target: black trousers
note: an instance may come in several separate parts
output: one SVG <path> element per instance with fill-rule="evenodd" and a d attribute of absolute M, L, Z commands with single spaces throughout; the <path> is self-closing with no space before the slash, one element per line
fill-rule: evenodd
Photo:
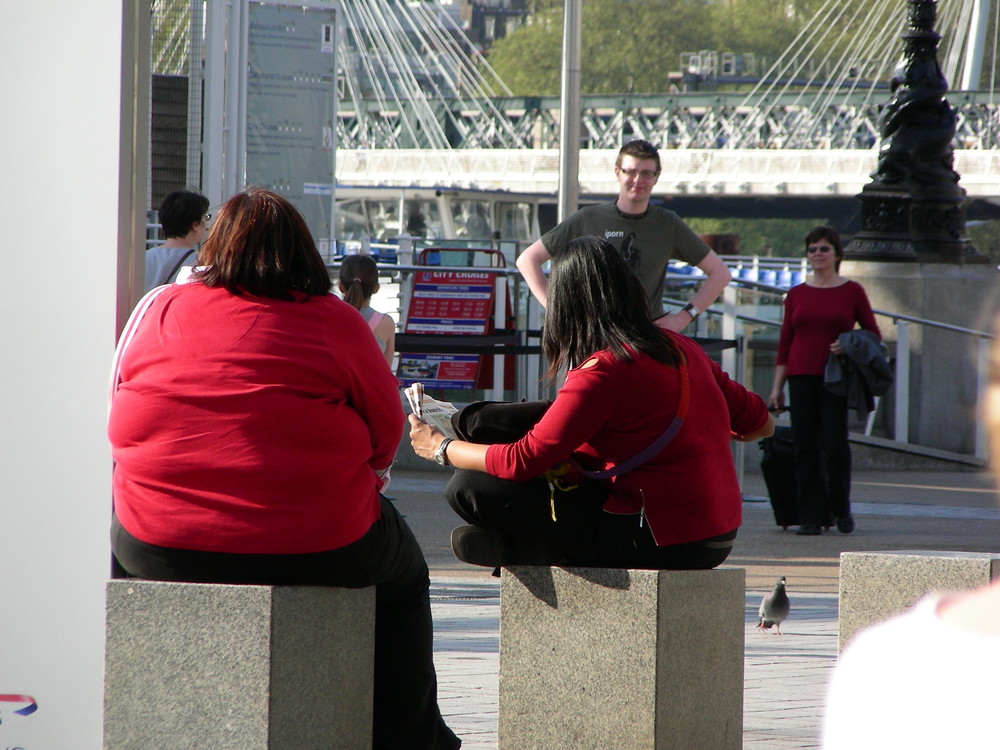
<path fill-rule="evenodd" d="M 798 489 L 797 504 L 800 523 L 827 525 L 831 519 L 848 515 L 850 511 L 851 453 L 848 439 L 848 411 L 846 399 L 831 393 L 823 386 L 823 376 L 800 375 L 788 377 L 791 423 L 795 447 L 795 470 Z"/>
<path fill-rule="evenodd" d="M 555 491 L 555 521 L 553 521 L 549 485 L 543 478 L 524 483 L 505 480 L 479 471 L 457 470 L 446 488 L 446 496 L 453 509 L 470 524 L 551 550 L 574 566 L 680 570 L 711 569 L 722 563 L 729 555 L 737 530 L 703 541 L 658 547 L 648 528 L 639 515 L 615 515 L 602 510 L 608 495 L 606 489 L 597 482 L 583 481 L 577 489 L 567 492 Z"/>
<path fill-rule="evenodd" d="M 286 555 L 246 555 L 173 549 L 146 544 L 132 537 L 114 517 L 112 525 L 112 549 L 119 564 L 133 577 L 154 580 L 237 584 L 330 586 L 350 588 L 376 586 L 376 608 L 373 749 L 453 750 L 462 744 L 444 723 L 437 704 L 437 684 L 432 653 L 432 624 L 429 595 L 429 573 L 423 554 L 413 534 L 391 502 L 381 500 L 381 517 L 361 539 L 347 547 L 319 553 Z"/>

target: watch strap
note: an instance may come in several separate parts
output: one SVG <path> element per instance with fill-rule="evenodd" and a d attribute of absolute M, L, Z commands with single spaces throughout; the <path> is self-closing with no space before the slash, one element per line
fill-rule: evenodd
<path fill-rule="evenodd" d="M 435 462 L 443 466 L 449 465 L 446 453 L 447 447 L 453 439 L 449 437 L 445 437 L 439 445 L 434 455 Z"/>

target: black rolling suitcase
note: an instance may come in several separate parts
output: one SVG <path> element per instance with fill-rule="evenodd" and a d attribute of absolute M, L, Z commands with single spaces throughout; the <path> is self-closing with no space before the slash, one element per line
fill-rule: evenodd
<path fill-rule="evenodd" d="M 796 482 L 794 468 L 794 444 L 791 427 L 785 426 L 777 426 L 772 436 L 761 440 L 759 444 L 762 450 L 761 469 L 771 502 L 776 524 L 786 529 L 790 526 L 798 526 L 796 496 Z"/>

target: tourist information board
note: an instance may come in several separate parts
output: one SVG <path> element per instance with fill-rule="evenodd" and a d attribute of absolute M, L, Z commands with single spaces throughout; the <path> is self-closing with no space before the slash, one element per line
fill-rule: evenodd
<path fill-rule="evenodd" d="M 404 331 L 409 334 L 482 335 L 491 331 L 495 303 L 494 276 L 486 272 L 428 270 L 415 272 L 413 290 Z M 403 387 L 419 381 L 429 388 L 452 389 L 475 389 L 480 360 L 480 355 L 467 353 L 406 353 L 400 352 L 398 378 Z"/>

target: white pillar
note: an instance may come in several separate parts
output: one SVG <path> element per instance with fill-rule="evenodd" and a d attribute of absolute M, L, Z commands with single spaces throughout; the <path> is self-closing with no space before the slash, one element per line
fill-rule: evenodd
<path fill-rule="evenodd" d="M 0 654 L 1 693 L 22 695 L 37 707 L 33 714 L 17 714 L 20 704 L 0 700 L 0 747 L 47 748 L 100 748 L 101 742 L 104 585 L 110 569 L 109 541 L 111 460 L 106 437 L 107 381 L 118 319 L 141 288 L 147 156 L 149 1 L 89 3 L 67 0 L 10 4 L 0 25 L 0 88 L 4 93 L 4 116 L 0 120 L 4 182 L 4 291 L 0 298 L 0 388 L 4 395 L 0 419 L 0 595 L 3 608 Z"/>
<path fill-rule="evenodd" d="M 990 21 L 990 11 L 992 3 L 988 0 L 972 0 L 973 4 L 969 30 L 967 38 L 962 78 L 958 89 L 963 91 L 978 90 L 979 88 L 985 45 L 986 34 Z"/>
<path fill-rule="evenodd" d="M 579 199 L 579 150 L 580 130 L 581 38 L 582 0 L 565 0 L 564 19 L 559 158 L 560 173 L 559 184 L 558 221 L 562 221 L 577 210 Z"/>
<path fill-rule="evenodd" d="M 202 189 L 214 208 L 220 205 L 232 194 L 226 192 L 224 173 L 224 153 L 226 141 L 226 72 L 225 68 L 226 52 L 226 32 L 229 3 L 219 2 L 208 2 L 206 12 L 205 65 L 204 80 L 204 131 L 202 153 Z"/>

